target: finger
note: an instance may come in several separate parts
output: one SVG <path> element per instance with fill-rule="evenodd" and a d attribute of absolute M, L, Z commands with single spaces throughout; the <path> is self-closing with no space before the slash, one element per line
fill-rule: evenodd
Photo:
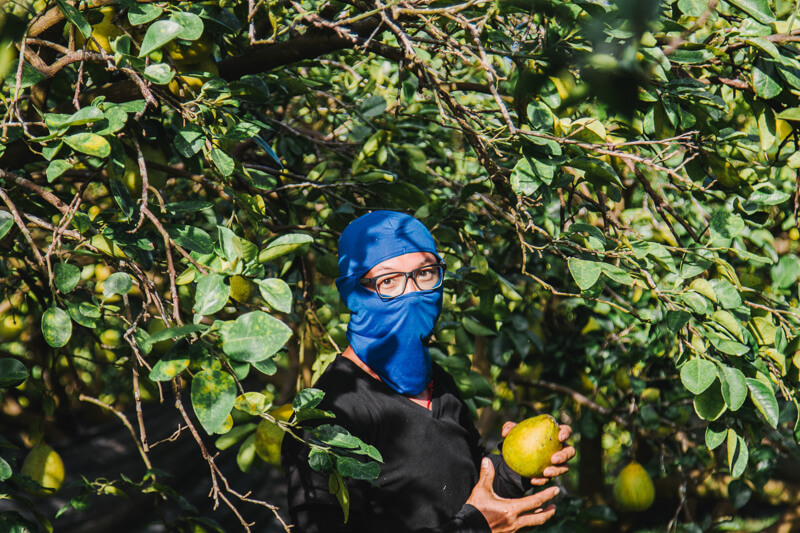
<path fill-rule="evenodd" d="M 550 481 L 550 479 L 545 477 L 541 477 L 539 478 L 531 478 L 530 483 L 534 486 L 542 486 L 546 484 Z"/>
<path fill-rule="evenodd" d="M 559 427 L 559 441 L 562 442 L 566 441 L 570 436 L 572 432 L 572 428 L 570 426 L 561 424 Z"/>
<path fill-rule="evenodd" d="M 555 505 L 550 505 L 544 509 L 539 509 L 533 513 L 522 515 L 517 519 L 517 523 L 522 527 L 528 527 L 541 525 L 554 516 L 556 508 Z"/>
<path fill-rule="evenodd" d="M 543 472 L 543 476 L 546 478 L 551 478 L 559 476 L 564 474 L 569 471 L 569 467 L 561 467 L 551 466 L 546 468 Z"/>
<path fill-rule="evenodd" d="M 551 464 L 558 465 L 567 462 L 575 456 L 575 450 L 573 446 L 568 446 L 559 451 L 555 453 L 551 456 Z"/>
<path fill-rule="evenodd" d="M 516 422 L 506 421 L 502 427 L 501 432 L 502 437 L 506 437 L 511 430 L 518 424 L 514 423 Z"/>
<path fill-rule="evenodd" d="M 494 467 L 492 461 L 488 457 L 484 457 L 481 462 L 480 474 L 479 480 L 477 484 L 489 489 L 493 488 L 493 483 L 495 474 Z"/>
<path fill-rule="evenodd" d="M 514 511 L 518 514 L 529 512 L 541 507 L 546 503 L 558 495 L 560 491 L 559 487 L 550 487 L 532 495 L 513 500 Z"/>

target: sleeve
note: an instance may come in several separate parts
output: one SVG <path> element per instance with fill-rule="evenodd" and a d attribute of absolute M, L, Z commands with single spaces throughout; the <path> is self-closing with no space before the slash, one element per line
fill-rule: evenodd
<path fill-rule="evenodd" d="M 282 464 L 288 483 L 288 505 L 294 533 L 362 533 L 370 531 L 367 522 L 371 485 L 364 481 L 347 480 L 350 502 L 349 522 L 345 523 L 342 509 L 336 497 L 328 492 L 328 475 L 313 470 L 308 463 L 307 458 L 308 449 L 302 443 L 287 435 L 282 446 Z M 436 527 L 419 529 L 408 533 L 490 533 L 490 529 L 485 519 L 478 509 L 466 503 L 450 520 Z"/>

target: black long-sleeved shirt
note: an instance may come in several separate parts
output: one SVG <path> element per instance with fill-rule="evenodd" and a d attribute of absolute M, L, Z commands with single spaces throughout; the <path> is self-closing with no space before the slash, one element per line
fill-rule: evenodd
<path fill-rule="evenodd" d="M 334 532 L 351 533 L 485 533 L 490 531 L 487 521 L 477 509 L 465 503 L 478 479 L 481 458 L 485 455 L 480 436 L 451 376 L 435 364 L 433 374 L 433 394 L 430 411 L 368 375 L 350 360 L 338 356 L 314 386 L 326 393 L 319 407 L 336 413 L 335 422 L 380 451 L 384 460 L 376 486 L 364 481 L 346 479 L 350 497 L 350 515 L 348 523 L 344 525 L 342 508 L 328 489 L 328 475 L 313 471 L 307 463 L 308 448 L 293 438 L 283 439 L 282 462 L 288 481 L 289 510 L 296 531 L 300 533 Z M 495 465 L 495 492 L 502 497 L 520 497 L 530 485 L 510 470 L 499 455 L 490 455 Z"/>

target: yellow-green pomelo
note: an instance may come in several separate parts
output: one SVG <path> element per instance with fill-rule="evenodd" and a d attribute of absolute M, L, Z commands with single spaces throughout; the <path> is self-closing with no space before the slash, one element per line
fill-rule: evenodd
<path fill-rule="evenodd" d="M 37 443 L 28 453 L 23 462 L 21 472 L 24 475 L 31 478 L 44 488 L 56 491 L 60 488 L 63 482 L 65 474 L 64 466 L 61 458 L 55 450 L 47 444 Z M 37 494 L 44 495 L 51 493 L 47 490 L 41 490 Z"/>
<path fill-rule="evenodd" d="M 505 461 L 512 470 L 525 477 L 540 477 L 545 469 L 552 464 L 551 459 L 552 455 L 562 449 L 562 443 L 558 440 L 559 426 L 556 420 L 550 415 L 540 415 L 525 420 L 515 426 L 509 433 L 503 443 L 502 452 Z"/>
<path fill-rule="evenodd" d="M 620 509 L 626 511 L 643 511 L 649 508 L 653 504 L 655 497 L 655 488 L 652 480 L 647 472 L 642 465 L 635 461 L 630 463 L 621 470 L 613 486 L 613 495 Z"/>
<path fill-rule="evenodd" d="M 6 342 L 14 340 L 22 333 L 26 326 L 25 317 L 21 315 L 12 312 L 10 313 L 0 315 L 0 342 Z"/>
<path fill-rule="evenodd" d="M 240 275 L 235 275 L 230 277 L 230 295 L 232 299 L 240 303 L 247 303 L 251 298 L 254 293 L 256 286 L 254 282 Z"/>

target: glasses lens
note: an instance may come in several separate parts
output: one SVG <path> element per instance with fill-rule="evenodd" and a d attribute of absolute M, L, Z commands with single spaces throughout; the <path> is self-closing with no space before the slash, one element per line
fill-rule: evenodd
<path fill-rule="evenodd" d="M 424 267 L 419 269 L 414 272 L 414 280 L 417 286 L 421 290 L 431 290 L 437 288 L 440 284 L 442 280 L 442 268 L 438 266 L 431 266 L 429 267 Z"/>
<path fill-rule="evenodd" d="M 389 275 L 379 277 L 376 281 L 375 288 L 379 295 L 383 297 L 395 297 L 400 295 L 405 291 L 406 277 L 402 274 L 387 274 Z"/>

